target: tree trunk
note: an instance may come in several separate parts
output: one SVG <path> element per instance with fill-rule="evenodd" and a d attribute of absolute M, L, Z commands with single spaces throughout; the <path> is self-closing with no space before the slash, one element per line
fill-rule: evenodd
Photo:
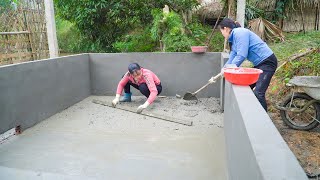
<path fill-rule="evenodd" d="M 304 34 L 306 33 L 305 26 L 305 21 L 303 12 L 302 5 L 300 5 L 300 9 L 302 21 L 303 30 Z"/>
<path fill-rule="evenodd" d="M 227 17 L 233 19 L 235 19 L 236 15 L 235 17 L 235 0 L 228 0 L 228 13 Z M 227 39 L 225 39 L 224 44 L 223 52 L 228 52 L 227 47 Z"/>
<path fill-rule="evenodd" d="M 228 14 L 228 18 L 230 18 L 234 20 L 236 19 L 236 5 L 235 0 L 228 0 L 228 8 L 229 6 L 228 10 L 229 8 Z"/>
<path fill-rule="evenodd" d="M 181 11 L 181 14 L 183 19 L 183 23 L 186 25 L 188 25 L 188 16 L 187 12 Z"/>

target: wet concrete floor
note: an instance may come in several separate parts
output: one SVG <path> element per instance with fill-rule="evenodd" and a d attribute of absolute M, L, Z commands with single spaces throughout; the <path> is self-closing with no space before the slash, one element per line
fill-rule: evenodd
<path fill-rule="evenodd" d="M 213 98 L 201 99 L 197 102 L 186 101 L 172 97 L 158 98 L 155 103 L 150 106 L 147 111 L 183 119 L 194 120 L 194 126 L 185 126 L 128 112 L 91 103 L 92 99 L 97 99 L 111 102 L 114 97 L 100 96 L 92 96 L 26 130 L 20 136 L 15 136 L 0 144 L 0 179 L 126 179 L 211 179 L 222 180 L 226 179 L 226 168 L 223 126 L 222 120 L 223 116 L 218 106 L 218 100 Z M 119 104 L 123 106 L 137 107 L 145 101 L 145 97 L 133 97 L 134 102 Z"/>

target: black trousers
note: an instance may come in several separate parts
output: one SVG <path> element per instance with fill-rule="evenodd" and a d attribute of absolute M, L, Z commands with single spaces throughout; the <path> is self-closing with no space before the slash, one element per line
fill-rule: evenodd
<path fill-rule="evenodd" d="M 265 110 L 266 112 L 267 110 L 267 105 L 265 95 L 268 88 L 273 75 L 274 75 L 275 72 L 277 67 L 277 59 L 275 55 L 273 54 L 270 56 L 261 63 L 254 67 L 263 70 L 263 72 L 264 73 L 260 74 L 258 81 L 254 84 L 250 85 L 251 89 L 255 88 L 253 92 Z"/>
<path fill-rule="evenodd" d="M 146 83 L 143 83 L 138 86 L 138 85 L 131 82 L 131 81 L 127 81 L 129 82 L 125 85 L 124 90 L 125 93 L 131 93 L 130 89 L 130 85 L 131 86 L 139 90 L 142 94 L 148 98 L 150 95 L 150 90 L 148 88 Z M 162 91 L 162 87 L 161 83 L 158 85 L 156 85 L 157 90 L 158 92 L 158 96 Z"/>

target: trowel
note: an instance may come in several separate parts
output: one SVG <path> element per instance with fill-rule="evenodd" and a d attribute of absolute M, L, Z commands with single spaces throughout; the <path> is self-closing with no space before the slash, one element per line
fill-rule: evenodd
<path fill-rule="evenodd" d="M 198 100 L 196 96 L 196 94 L 205 88 L 209 85 L 213 83 L 215 83 L 216 80 L 221 77 L 222 74 L 220 73 L 214 77 L 213 78 L 214 81 L 213 82 L 209 82 L 199 89 L 193 93 L 189 92 L 186 93 L 183 97 L 184 100 Z"/>

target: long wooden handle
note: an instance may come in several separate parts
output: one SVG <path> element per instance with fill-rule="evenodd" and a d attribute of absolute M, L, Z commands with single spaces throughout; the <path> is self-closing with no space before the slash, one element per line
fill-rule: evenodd
<path fill-rule="evenodd" d="M 172 117 L 161 115 L 153 113 L 152 114 L 147 112 L 143 112 L 139 115 L 142 115 L 167 121 L 184 125 L 191 126 L 193 125 L 193 121 L 189 120 L 179 119 Z M 93 99 L 95 100 L 92 100 L 93 103 L 109 107 L 113 108 L 111 104 L 111 103 L 99 100 Z M 133 113 L 137 113 L 136 110 L 129 107 L 123 107 L 117 106 L 114 108 L 126 111 Z"/>
<path fill-rule="evenodd" d="M 196 94 L 205 88 L 212 83 L 210 82 L 209 82 L 195 92 L 192 94 L 195 95 Z M 214 77 L 213 76 L 214 81 L 220 77 L 221 75 L 221 73 L 219 73 L 219 74 Z"/>

